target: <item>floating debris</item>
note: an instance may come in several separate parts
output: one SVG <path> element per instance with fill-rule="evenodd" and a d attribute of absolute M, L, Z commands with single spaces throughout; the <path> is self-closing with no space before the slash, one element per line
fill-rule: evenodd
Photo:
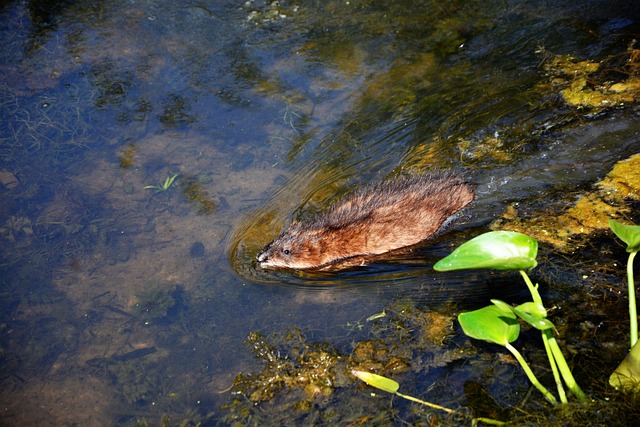
<path fill-rule="evenodd" d="M 0 182 L 5 188 L 9 189 L 13 189 L 19 186 L 20 185 L 20 181 L 19 180 L 14 173 L 4 170 L 0 170 Z"/>

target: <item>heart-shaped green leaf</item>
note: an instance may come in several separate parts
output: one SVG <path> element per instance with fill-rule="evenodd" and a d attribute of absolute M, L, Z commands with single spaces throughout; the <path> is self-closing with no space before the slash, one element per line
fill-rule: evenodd
<path fill-rule="evenodd" d="M 471 240 L 466 242 L 456 249 L 450 255 L 434 264 L 434 270 L 441 271 L 481 268 L 488 268 L 502 270 L 523 270 L 534 268 L 537 264 L 536 260 L 538 245 L 536 240 L 524 234 L 508 231 L 493 231 L 478 236 Z"/>
<path fill-rule="evenodd" d="M 460 313 L 458 317 L 459 322 L 465 334 L 473 338 L 482 340 L 502 345 L 515 341 L 518 337 L 520 329 L 515 313 L 509 308 L 506 309 L 496 305 L 492 305 L 470 312 Z"/>
<path fill-rule="evenodd" d="M 626 225 L 610 219 L 609 221 L 609 225 L 616 235 L 619 238 L 628 245 L 626 251 L 630 253 L 634 252 L 638 252 L 640 249 L 640 226 L 634 225 Z"/>

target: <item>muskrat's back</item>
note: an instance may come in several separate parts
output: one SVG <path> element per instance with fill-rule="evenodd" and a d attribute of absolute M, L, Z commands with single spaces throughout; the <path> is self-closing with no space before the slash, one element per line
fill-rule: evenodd
<path fill-rule="evenodd" d="M 259 265 L 264 268 L 317 269 L 331 269 L 343 264 L 348 265 L 350 259 L 363 259 L 413 245 L 435 236 L 449 217 L 474 200 L 474 188 L 459 177 L 451 175 L 434 175 L 430 174 L 389 181 L 362 188 L 333 205 L 327 212 L 309 221 L 292 223 L 283 233 L 263 249 L 258 256 Z"/>

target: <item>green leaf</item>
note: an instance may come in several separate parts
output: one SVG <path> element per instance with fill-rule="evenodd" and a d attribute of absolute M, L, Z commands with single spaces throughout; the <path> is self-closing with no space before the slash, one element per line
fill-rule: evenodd
<path fill-rule="evenodd" d="M 440 271 L 480 268 L 488 268 L 500 270 L 523 270 L 533 268 L 538 264 L 536 260 L 538 245 L 536 240 L 524 234 L 508 231 L 493 231 L 478 236 L 471 240 L 464 243 L 448 256 L 436 263 L 433 269 Z"/>
<path fill-rule="evenodd" d="M 465 334 L 473 338 L 482 340 L 502 345 L 515 341 L 518 337 L 520 328 L 515 314 L 508 305 L 506 309 L 497 305 L 492 305 L 470 312 L 460 313 L 458 317 L 459 322 Z"/>
<path fill-rule="evenodd" d="M 626 225 L 610 219 L 609 221 L 609 225 L 618 238 L 628 245 L 626 251 L 630 253 L 634 252 L 638 252 L 640 249 L 640 226 L 634 225 Z"/>
<path fill-rule="evenodd" d="M 178 175 L 177 174 L 170 177 L 167 177 L 163 185 L 164 190 L 165 189 L 168 189 L 173 183 L 175 179 Z"/>
<path fill-rule="evenodd" d="M 508 304 L 500 300 L 496 299 L 491 299 L 491 302 L 496 306 L 506 313 L 511 312 L 513 312 L 513 307 L 512 307 Z"/>
<path fill-rule="evenodd" d="M 513 308 L 514 312 L 527 323 L 539 330 L 551 329 L 555 328 L 554 324 L 546 318 L 547 312 L 544 306 L 531 302 L 527 302 Z"/>
<path fill-rule="evenodd" d="M 399 388 L 399 383 L 393 380 L 373 373 L 363 371 L 353 370 L 352 369 L 351 373 L 369 385 L 384 391 L 391 393 L 396 393 Z"/>

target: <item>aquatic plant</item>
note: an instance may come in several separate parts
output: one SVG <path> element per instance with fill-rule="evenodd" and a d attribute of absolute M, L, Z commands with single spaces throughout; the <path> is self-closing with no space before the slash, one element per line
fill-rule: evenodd
<path fill-rule="evenodd" d="M 178 175 L 176 173 L 175 175 L 167 177 L 163 183 L 155 185 L 149 185 L 144 187 L 144 189 L 151 189 L 155 190 L 155 193 L 159 193 L 165 191 L 167 191 L 172 185 L 174 181 Z"/>
<path fill-rule="evenodd" d="M 369 385 L 387 392 L 398 395 L 398 396 L 424 405 L 436 409 L 444 411 L 448 413 L 454 413 L 454 410 L 432 403 L 424 401 L 414 397 L 403 394 L 399 392 L 399 383 L 391 379 L 373 373 L 355 370 L 351 370 L 352 374 Z"/>
<path fill-rule="evenodd" d="M 196 204 L 198 208 L 198 212 L 203 214 L 208 215 L 214 212 L 216 205 L 214 201 L 204 187 L 202 181 L 195 177 L 188 177 L 182 177 L 180 181 L 180 188 L 188 201 Z"/>
<path fill-rule="evenodd" d="M 620 239 L 627 244 L 626 250 L 629 254 L 627 265 L 628 290 L 630 323 L 630 348 L 634 346 L 638 340 L 638 334 L 637 315 L 633 268 L 633 262 L 636 255 L 640 249 L 640 226 L 631 226 L 620 223 L 613 220 L 609 220 L 609 226 Z"/>
<path fill-rule="evenodd" d="M 175 300 L 172 295 L 172 290 L 166 290 L 155 287 L 137 294 L 136 299 L 135 308 L 141 318 L 148 320 L 160 319 L 166 317 L 169 311 L 175 304 Z"/>
<path fill-rule="evenodd" d="M 610 377 L 609 381 L 612 386 L 632 390 L 636 390 L 640 389 L 640 345 L 638 345 L 638 334 L 637 311 L 635 290 L 633 265 L 634 259 L 640 248 L 640 226 L 626 225 L 609 219 L 609 225 L 618 238 L 628 245 L 626 250 L 629 254 L 627 265 L 628 296 L 629 302 L 630 330 L 630 345 L 631 351 Z"/>
<path fill-rule="evenodd" d="M 534 300 L 514 307 L 499 300 L 492 300 L 493 305 L 475 311 L 459 314 L 458 319 L 465 333 L 471 337 L 505 346 L 516 358 L 533 384 L 551 404 L 557 404 L 557 400 L 537 379 L 523 357 L 510 343 L 516 340 L 519 334 L 518 317 L 541 332 L 542 337 L 561 403 L 568 403 L 562 380 L 578 400 L 587 400 L 586 396 L 576 382 L 553 335 L 554 324 L 546 318 L 547 312 L 544 306 L 536 285 L 532 283 L 525 270 L 534 268 L 537 264 L 536 260 L 538 244 L 535 239 L 520 233 L 508 231 L 492 231 L 479 236 L 463 244 L 446 257 L 435 264 L 433 269 L 440 271 L 481 268 L 488 268 L 502 270 L 518 270 L 523 278 Z"/>
<path fill-rule="evenodd" d="M 398 382 L 383 376 L 368 372 L 355 370 L 352 370 L 351 373 L 362 381 L 371 386 L 383 391 L 394 394 L 400 397 L 423 405 L 435 409 L 443 411 L 450 414 L 458 414 L 458 411 L 453 410 L 440 405 L 425 401 L 409 395 L 403 394 L 398 391 L 400 386 Z M 485 424 L 500 425 L 505 425 L 506 423 L 498 420 L 483 418 L 473 418 L 472 425 L 475 425 L 479 422 L 484 422 Z"/>

